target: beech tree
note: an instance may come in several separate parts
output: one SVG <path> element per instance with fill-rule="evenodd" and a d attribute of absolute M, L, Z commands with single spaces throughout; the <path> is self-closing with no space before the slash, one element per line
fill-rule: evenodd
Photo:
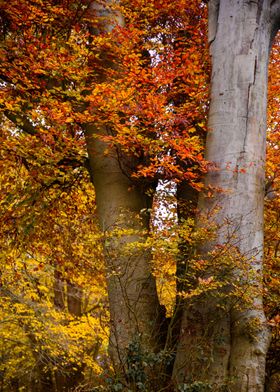
<path fill-rule="evenodd" d="M 232 390 L 251 391 L 263 391 L 265 375 L 265 359 L 269 343 L 269 333 L 263 310 L 262 299 L 263 215 L 265 164 L 267 74 L 269 55 L 272 40 L 279 26 L 279 2 L 251 2 L 209 1 L 209 42 L 212 61 L 211 96 L 208 127 L 209 131 L 206 146 L 206 159 L 211 162 L 212 167 L 208 172 L 205 179 L 206 186 L 211 186 L 214 192 L 211 198 L 201 195 L 199 203 L 200 214 L 208 215 L 215 205 L 218 209 L 214 214 L 214 220 L 217 226 L 216 238 L 209 243 L 204 244 L 202 253 L 206 255 L 217 245 L 231 245 L 242 259 L 242 269 L 238 262 L 232 273 L 233 284 L 226 287 L 229 298 L 224 310 L 217 299 L 202 296 L 193 303 L 185 304 L 173 374 L 177 385 L 191 384 L 199 380 L 211 388 L 220 389 L 228 385 Z M 120 306 L 126 302 L 116 289 L 112 292 L 113 304 L 118 297 L 117 311 L 112 311 L 114 331 L 125 344 L 117 347 L 127 347 L 132 338 L 126 340 L 128 336 L 135 336 L 136 331 L 140 333 L 144 342 L 151 331 L 146 330 L 145 325 L 151 327 L 150 316 L 160 314 L 154 285 L 153 292 L 145 294 L 136 282 L 146 282 L 148 275 L 140 277 L 135 266 L 140 265 L 140 271 L 149 271 L 148 262 L 142 259 L 141 262 L 133 262 L 132 273 L 127 266 L 127 260 L 117 267 L 126 269 L 132 282 L 131 291 L 126 291 L 127 302 L 125 306 L 127 314 L 139 307 L 139 313 L 135 319 L 138 326 L 133 325 L 129 335 L 122 325 L 122 319 L 117 321 L 113 314 L 125 314 Z M 232 305 L 230 294 L 235 284 L 252 286 L 254 299 L 237 307 Z M 128 209 L 137 198 L 126 192 L 125 203 L 118 207 L 115 223 L 122 208 Z M 112 208 L 108 202 L 102 205 L 102 212 L 109 208 L 111 216 Z M 152 311 L 149 317 L 145 316 L 145 306 Z M 107 161 L 106 167 L 110 161 L 103 154 L 101 159 Z M 131 210 L 139 212 L 144 205 L 138 205 L 137 209 Z M 133 302 L 133 298 L 139 298 L 137 304 Z M 109 172 L 117 172 L 110 167 Z M 137 224 L 132 220 L 134 229 Z M 126 273 L 120 273 L 126 279 Z M 144 343 L 144 349 L 150 348 Z M 120 288 L 125 284 L 121 281 Z"/>
<path fill-rule="evenodd" d="M 207 2 L 179 0 L 174 2 L 134 0 L 117 2 L 105 1 L 24 1 L 20 4 L 14 0 L 1 6 L 1 52 L 3 61 L 0 67 L 1 89 L 0 108 L 4 123 L 9 122 L 12 136 L 17 135 L 23 144 L 16 147 L 17 156 L 26 161 L 25 167 L 44 188 L 64 187 L 67 170 L 74 174 L 82 167 L 88 170 L 94 187 L 100 231 L 102 235 L 110 315 L 109 350 L 116 380 L 110 379 L 108 389 L 134 391 L 263 391 L 265 380 L 265 363 L 270 337 L 262 302 L 263 224 L 264 211 L 267 76 L 270 47 L 280 24 L 280 1 L 265 0 L 251 1 L 211 0 Z M 177 289 L 173 314 L 170 318 L 160 300 L 156 284 L 152 252 L 156 246 L 151 228 L 153 201 L 158 180 L 176 182 L 179 226 L 175 250 L 167 247 L 170 258 L 177 259 L 176 283 Z M 208 10 L 208 38 L 212 67 L 210 103 L 208 103 L 208 63 L 206 38 L 207 6 Z M 42 146 L 42 153 L 33 158 L 26 153 L 30 140 Z M 36 170 L 43 162 L 56 167 L 51 173 Z M 206 115 L 209 106 L 207 141 L 205 145 Z M 66 390 L 74 387 L 63 383 L 59 388 Z M 56 296 L 57 305 L 64 307 L 64 303 Z M 58 279 L 54 283 L 57 289 L 62 282 Z M 67 284 L 69 291 L 78 289 Z"/>
<path fill-rule="evenodd" d="M 214 218 L 219 228 L 214 243 L 219 244 L 232 243 L 244 257 L 243 263 L 247 264 L 248 275 L 238 267 L 233 272 L 232 279 L 241 284 L 248 279 L 250 285 L 254 287 L 254 300 L 237 308 L 233 307 L 228 314 L 218 314 L 218 303 L 215 298 L 205 303 L 198 303 L 185 309 L 175 367 L 175 374 L 179 380 L 201 378 L 218 387 L 226 383 L 227 378 L 232 383 L 231 390 L 250 391 L 262 391 L 265 377 L 265 360 L 269 342 L 269 334 L 263 310 L 262 299 L 263 221 L 264 190 L 267 90 L 267 73 L 270 45 L 279 26 L 280 6 L 279 2 L 209 1 L 209 40 L 212 63 L 211 96 L 208 126 L 209 130 L 206 147 L 206 157 L 213 166 L 208 172 L 205 180 L 206 184 L 223 190 L 212 198 L 200 197 L 200 211 L 205 214 L 216 205 L 218 209 Z M 201 357 L 192 358 L 186 361 L 185 351 L 191 350 L 195 352 L 207 334 L 208 346 L 204 353 L 208 363 L 201 376 Z M 213 242 L 205 245 L 205 251 L 214 246 Z M 205 332 L 205 325 L 210 327 Z"/>

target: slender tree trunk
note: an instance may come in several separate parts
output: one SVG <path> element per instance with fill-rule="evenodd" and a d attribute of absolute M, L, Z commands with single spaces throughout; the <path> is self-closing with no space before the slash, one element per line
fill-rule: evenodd
<path fill-rule="evenodd" d="M 186 183 L 182 183 L 177 186 L 177 213 L 179 225 L 184 224 L 185 221 L 190 218 L 195 218 L 195 211 L 197 210 L 198 196 L 198 191 L 193 188 L 193 187 Z M 192 257 L 193 248 L 188 244 L 186 242 L 184 238 L 180 238 L 179 242 L 179 246 L 180 252 L 177 258 L 176 274 L 177 282 L 176 288 L 178 293 L 183 290 L 185 290 L 185 277 L 187 264 L 187 260 Z"/>
<path fill-rule="evenodd" d="M 213 390 L 220 390 L 226 383 L 230 391 L 246 392 L 263 391 L 265 371 L 265 359 L 269 341 L 269 336 L 263 311 L 262 298 L 263 217 L 264 179 L 266 123 L 267 68 L 271 38 L 279 20 L 279 1 L 255 1 L 209 0 L 209 37 L 212 60 L 211 98 L 209 118 L 209 131 L 206 148 L 206 159 L 213 163 L 206 177 L 206 185 L 223 189 L 211 199 L 201 196 L 199 204 L 201 212 L 205 217 L 218 206 L 214 216 L 217 227 L 217 233 L 214 242 L 208 243 L 202 251 L 206 257 L 208 252 L 217 244 L 231 244 L 232 248 L 243 257 L 243 266 L 237 266 L 241 260 L 237 260 L 233 278 L 242 287 L 250 286 L 251 294 L 255 297 L 250 301 L 240 301 L 239 306 L 233 306 L 228 295 L 228 304 L 225 310 L 219 309 L 220 301 L 213 296 L 202 295 L 190 304 L 186 304 L 182 322 L 180 340 L 174 370 L 174 378 L 178 384 L 199 381 L 210 384 Z"/>
<path fill-rule="evenodd" d="M 181 293 L 186 290 L 186 276 L 188 264 L 188 260 L 193 257 L 194 248 L 186 240 L 183 235 L 180 234 L 178 243 L 179 251 L 176 260 L 176 294 L 177 292 L 175 310 L 169 326 L 169 335 L 171 335 L 171 347 L 176 349 L 179 341 L 180 330 L 184 305 L 184 301 L 181 296 Z M 178 225 L 184 225 L 184 222 L 190 218 L 194 218 L 197 207 L 198 199 L 198 191 L 185 182 L 184 182 L 177 185 L 177 209 Z"/>
<path fill-rule="evenodd" d="M 79 317 L 82 315 L 82 291 L 81 287 L 77 286 L 78 285 L 72 283 L 69 281 L 67 281 L 67 305 L 69 313 L 74 316 Z"/>
<path fill-rule="evenodd" d="M 54 295 L 54 303 L 55 307 L 59 310 L 65 310 L 65 304 L 64 300 L 65 294 L 65 283 L 63 278 L 61 272 L 60 273 L 55 265 L 54 274 L 54 281 L 53 285 Z"/>
<path fill-rule="evenodd" d="M 62 274 L 55 267 L 54 276 L 54 305 L 58 310 L 65 311 L 66 305 L 69 312 L 72 316 L 80 317 L 82 313 L 82 289 L 69 281 L 63 278 Z M 56 392 L 71 391 L 81 383 L 84 378 L 83 371 L 83 366 L 74 366 L 76 367 L 66 366 L 63 368 L 58 369 L 53 372 L 53 377 L 51 377 L 49 372 L 45 377 L 48 377 L 49 384 L 44 387 L 44 380 L 42 379 L 39 387 L 45 391 L 47 387 L 49 389 L 47 390 Z M 38 367 L 42 375 L 41 378 L 44 376 L 44 372 L 40 368 L 39 363 Z"/>

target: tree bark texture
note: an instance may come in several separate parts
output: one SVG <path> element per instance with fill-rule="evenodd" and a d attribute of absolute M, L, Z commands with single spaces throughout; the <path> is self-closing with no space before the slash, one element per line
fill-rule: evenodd
<path fill-rule="evenodd" d="M 156 350 L 159 346 L 160 308 L 156 290 L 155 280 L 151 273 L 150 266 L 151 257 L 150 252 L 144 244 L 147 238 L 149 227 L 149 217 L 144 215 L 147 213 L 147 196 L 138 188 L 134 186 L 126 174 L 122 171 L 117 152 L 112 149 L 109 155 L 105 155 L 106 144 L 97 138 L 104 130 L 88 126 L 86 132 L 88 150 L 96 196 L 97 210 L 101 229 L 104 233 L 104 249 L 107 272 L 108 290 L 111 321 L 110 342 L 110 353 L 116 368 L 126 368 L 126 356 L 129 345 L 136 341 L 140 341 L 143 350 Z"/>
<path fill-rule="evenodd" d="M 209 0 L 209 42 L 212 61 L 211 94 L 209 121 L 209 130 L 206 147 L 206 159 L 212 163 L 205 180 L 207 186 L 223 189 L 210 198 L 201 195 L 199 203 L 201 214 L 205 216 L 212 215 L 218 227 L 215 240 L 206 244 L 202 251 L 204 258 L 215 245 L 232 243 L 232 249 L 237 250 L 242 257 L 242 268 L 236 263 L 233 279 L 252 291 L 252 301 L 241 301 L 236 307 L 229 303 L 225 309 L 219 308 L 219 300 L 214 297 L 201 296 L 190 304 L 186 304 L 182 322 L 180 339 L 174 369 L 174 378 L 177 384 L 190 383 L 198 380 L 210 385 L 213 390 L 220 390 L 225 387 L 228 391 L 249 392 L 263 392 L 265 373 L 265 359 L 269 341 L 269 335 L 263 310 L 262 299 L 263 216 L 265 161 L 267 87 L 267 74 L 270 44 L 273 36 L 279 27 L 280 1 L 259 0 L 255 1 L 239 0 Z"/>
<path fill-rule="evenodd" d="M 82 301 L 83 293 L 81 288 L 75 284 L 69 281 L 67 281 L 67 304 L 68 310 L 70 314 L 76 317 L 80 317 L 82 314 Z"/>
<path fill-rule="evenodd" d="M 65 286 L 63 278 L 61 272 L 60 273 L 55 265 L 54 276 L 54 281 L 53 285 L 54 295 L 54 304 L 56 308 L 63 311 L 64 309 L 65 311 Z"/>
<path fill-rule="evenodd" d="M 160 325 L 163 317 L 157 294 L 155 280 L 151 272 L 151 252 L 145 245 L 149 229 L 149 217 L 148 208 L 152 203 L 148 198 L 143 189 L 134 185 L 125 169 L 125 158 L 120 155 L 117 149 L 111 148 L 109 154 L 107 152 L 108 146 L 100 137 L 108 134 L 105 126 L 93 124 L 85 124 L 84 126 L 91 171 L 91 177 L 95 188 L 97 209 L 100 227 L 104 234 L 104 254 L 107 273 L 107 278 L 110 314 L 110 336 L 109 349 L 111 358 L 116 371 L 125 374 L 127 370 L 127 357 L 129 346 L 134 343 L 140 344 L 142 351 L 157 351 L 160 346 Z M 102 28 L 103 32 L 111 31 L 116 24 L 120 25 L 124 23 L 121 16 L 115 13 L 111 15 L 101 5 L 93 4 L 93 8 L 97 14 L 104 16 L 104 11 L 108 17 Z M 109 63 L 104 55 L 104 67 L 115 67 Z M 100 81 L 105 77 L 100 74 Z M 101 32 L 93 31 L 94 35 Z"/>

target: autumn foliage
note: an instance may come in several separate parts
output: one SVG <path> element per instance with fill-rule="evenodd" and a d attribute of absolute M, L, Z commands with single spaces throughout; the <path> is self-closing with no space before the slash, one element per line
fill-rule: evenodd
<path fill-rule="evenodd" d="M 279 87 L 280 64 L 279 60 L 280 52 L 280 37 L 278 32 L 271 53 L 269 73 L 268 116 L 267 157 L 266 170 L 267 179 L 265 205 L 265 248 L 266 252 L 265 257 L 265 301 L 267 314 L 270 324 L 273 329 L 271 346 L 268 355 L 268 375 L 275 377 L 275 385 L 279 384 L 279 362 L 278 359 L 280 351 L 280 332 L 279 285 L 279 247 L 280 243 L 279 232 L 279 213 L 280 209 L 279 186 L 280 177 L 279 150 L 280 146 L 279 141 L 280 134 L 279 121 L 280 116 L 279 107 Z"/>
<path fill-rule="evenodd" d="M 107 353 L 109 318 L 102 250 L 104 238 L 96 219 L 95 195 L 91 180 L 84 130 L 86 125 L 95 124 L 106 128 L 106 135 L 98 136 L 107 143 L 106 155 L 117 150 L 124 173 L 138 186 L 154 195 L 158 180 L 174 188 L 186 183 L 196 191 L 201 191 L 203 175 L 208 165 L 203 156 L 205 139 L 210 69 L 207 42 L 207 7 L 202 1 L 134 0 L 107 5 L 100 2 L 102 13 L 88 0 L 11 0 L 0 2 L 0 112 L 1 130 L 0 169 L 1 255 L 0 278 L 0 336 L 1 344 L 0 379 L 1 391 L 41 391 L 80 390 L 109 385 L 111 369 Z M 279 350 L 279 222 L 280 184 L 279 155 L 279 35 L 271 56 L 268 114 L 268 147 L 267 179 L 269 186 L 266 201 L 266 259 L 265 286 L 267 315 L 274 330 L 273 343 L 269 358 L 269 372 L 280 372 L 274 361 Z M 159 218 L 155 211 L 153 221 L 165 219 L 165 224 L 155 223 L 150 239 L 154 254 L 154 270 L 162 303 L 167 307 L 168 315 L 172 316 L 176 300 L 176 260 L 180 238 L 184 237 L 195 243 L 193 231 L 193 214 L 181 225 L 177 225 L 175 195 L 167 191 L 164 203 L 174 208 L 170 218 Z M 160 205 L 158 192 L 154 205 L 154 210 Z M 204 291 L 211 282 L 205 281 L 200 286 Z M 125 24 L 116 24 L 120 14 Z"/>

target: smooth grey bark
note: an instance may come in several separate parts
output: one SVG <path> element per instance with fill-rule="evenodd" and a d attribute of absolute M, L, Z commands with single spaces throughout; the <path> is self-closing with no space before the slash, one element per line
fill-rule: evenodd
<path fill-rule="evenodd" d="M 127 351 L 129 345 L 136 341 L 140 342 L 143 350 L 156 351 L 159 347 L 160 312 L 161 308 L 157 296 L 155 280 L 151 273 L 150 260 L 151 262 L 150 250 L 144 244 L 147 238 L 149 227 L 149 216 L 144 216 L 147 211 L 147 197 L 139 188 L 135 187 L 127 175 L 122 171 L 117 152 L 112 148 L 109 154 L 104 154 L 108 144 L 97 138 L 106 130 L 92 126 L 86 126 L 86 138 L 96 196 L 97 211 L 101 229 L 104 233 L 104 253 L 106 265 L 111 324 L 110 329 L 110 353 L 116 369 L 125 372 Z"/>
<path fill-rule="evenodd" d="M 149 217 L 148 208 L 152 205 L 143 189 L 134 185 L 125 169 L 126 162 L 116 149 L 112 148 L 107 153 L 108 145 L 100 138 L 108 133 L 105 126 L 96 124 L 85 124 L 84 128 L 90 165 L 90 172 L 96 195 L 97 213 L 100 227 L 104 235 L 104 255 L 107 274 L 107 279 L 110 315 L 110 335 L 109 350 L 115 371 L 124 376 L 127 371 L 127 357 L 129 346 L 136 342 L 141 345 L 141 350 L 155 352 L 160 348 L 160 335 L 161 321 L 163 317 L 157 294 L 155 280 L 151 272 L 151 256 L 149 247 L 145 246 L 149 229 Z M 92 7 L 96 13 L 102 16 L 107 15 L 104 26 L 99 26 L 103 32 L 110 32 L 116 24 L 121 26 L 124 22 L 120 14 L 111 14 L 100 5 L 93 3 Z M 104 68 L 115 67 L 106 58 L 104 53 Z M 104 80 L 104 75 L 100 75 L 100 81 Z M 92 31 L 94 35 L 101 31 Z"/>
<path fill-rule="evenodd" d="M 150 249 L 144 244 L 148 237 L 149 227 L 149 208 L 153 202 L 146 196 L 144 188 L 134 185 L 126 171 L 127 158 L 121 155 L 117 149 L 111 148 L 108 154 L 108 146 L 101 138 L 108 133 L 105 125 L 91 124 L 85 124 L 84 127 L 90 166 L 91 177 L 95 188 L 97 211 L 100 227 L 104 235 L 104 253 L 107 276 L 108 291 L 110 314 L 110 334 L 109 351 L 115 370 L 124 376 L 127 370 L 127 355 L 129 346 L 136 342 L 141 345 L 141 350 L 155 352 L 160 348 L 160 335 L 161 323 L 164 316 L 158 299 L 155 280 L 151 272 L 151 256 Z M 99 27 L 102 31 L 91 31 L 96 34 L 112 31 L 115 25 L 123 25 L 124 21 L 120 14 L 112 13 L 99 4 L 93 2 L 92 6 L 94 11 L 104 19 L 104 25 Z M 105 52 L 103 62 L 104 68 L 116 67 L 107 58 Z M 100 81 L 104 81 L 104 75 L 100 75 Z"/>
<path fill-rule="evenodd" d="M 203 295 L 185 306 L 177 355 L 174 368 L 174 380 L 178 384 L 200 381 L 211 385 L 212 390 L 219 390 L 226 385 L 229 391 L 248 392 L 263 392 L 265 373 L 265 359 L 269 341 L 269 334 L 263 310 L 262 297 L 263 217 L 266 125 L 267 73 L 270 45 L 272 38 L 279 26 L 279 1 L 261 0 L 257 1 L 209 0 L 209 41 L 212 60 L 211 95 L 209 119 L 209 130 L 206 147 L 206 159 L 212 162 L 212 169 L 208 173 L 205 180 L 206 185 L 223 189 L 210 199 L 201 195 L 199 203 L 201 215 L 212 216 L 217 225 L 217 231 L 215 240 L 206 244 L 201 251 L 204 256 L 217 244 L 229 245 L 243 257 L 242 266 L 237 266 L 241 259 L 237 261 L 232 277 L 242 287 L 248 286 L 248 294 L 253 296 L 251 301 L 240 301 L 238 306 L 232 306 L 229 294 L 227 307 L 221 311 L 218 298 Z"/>

